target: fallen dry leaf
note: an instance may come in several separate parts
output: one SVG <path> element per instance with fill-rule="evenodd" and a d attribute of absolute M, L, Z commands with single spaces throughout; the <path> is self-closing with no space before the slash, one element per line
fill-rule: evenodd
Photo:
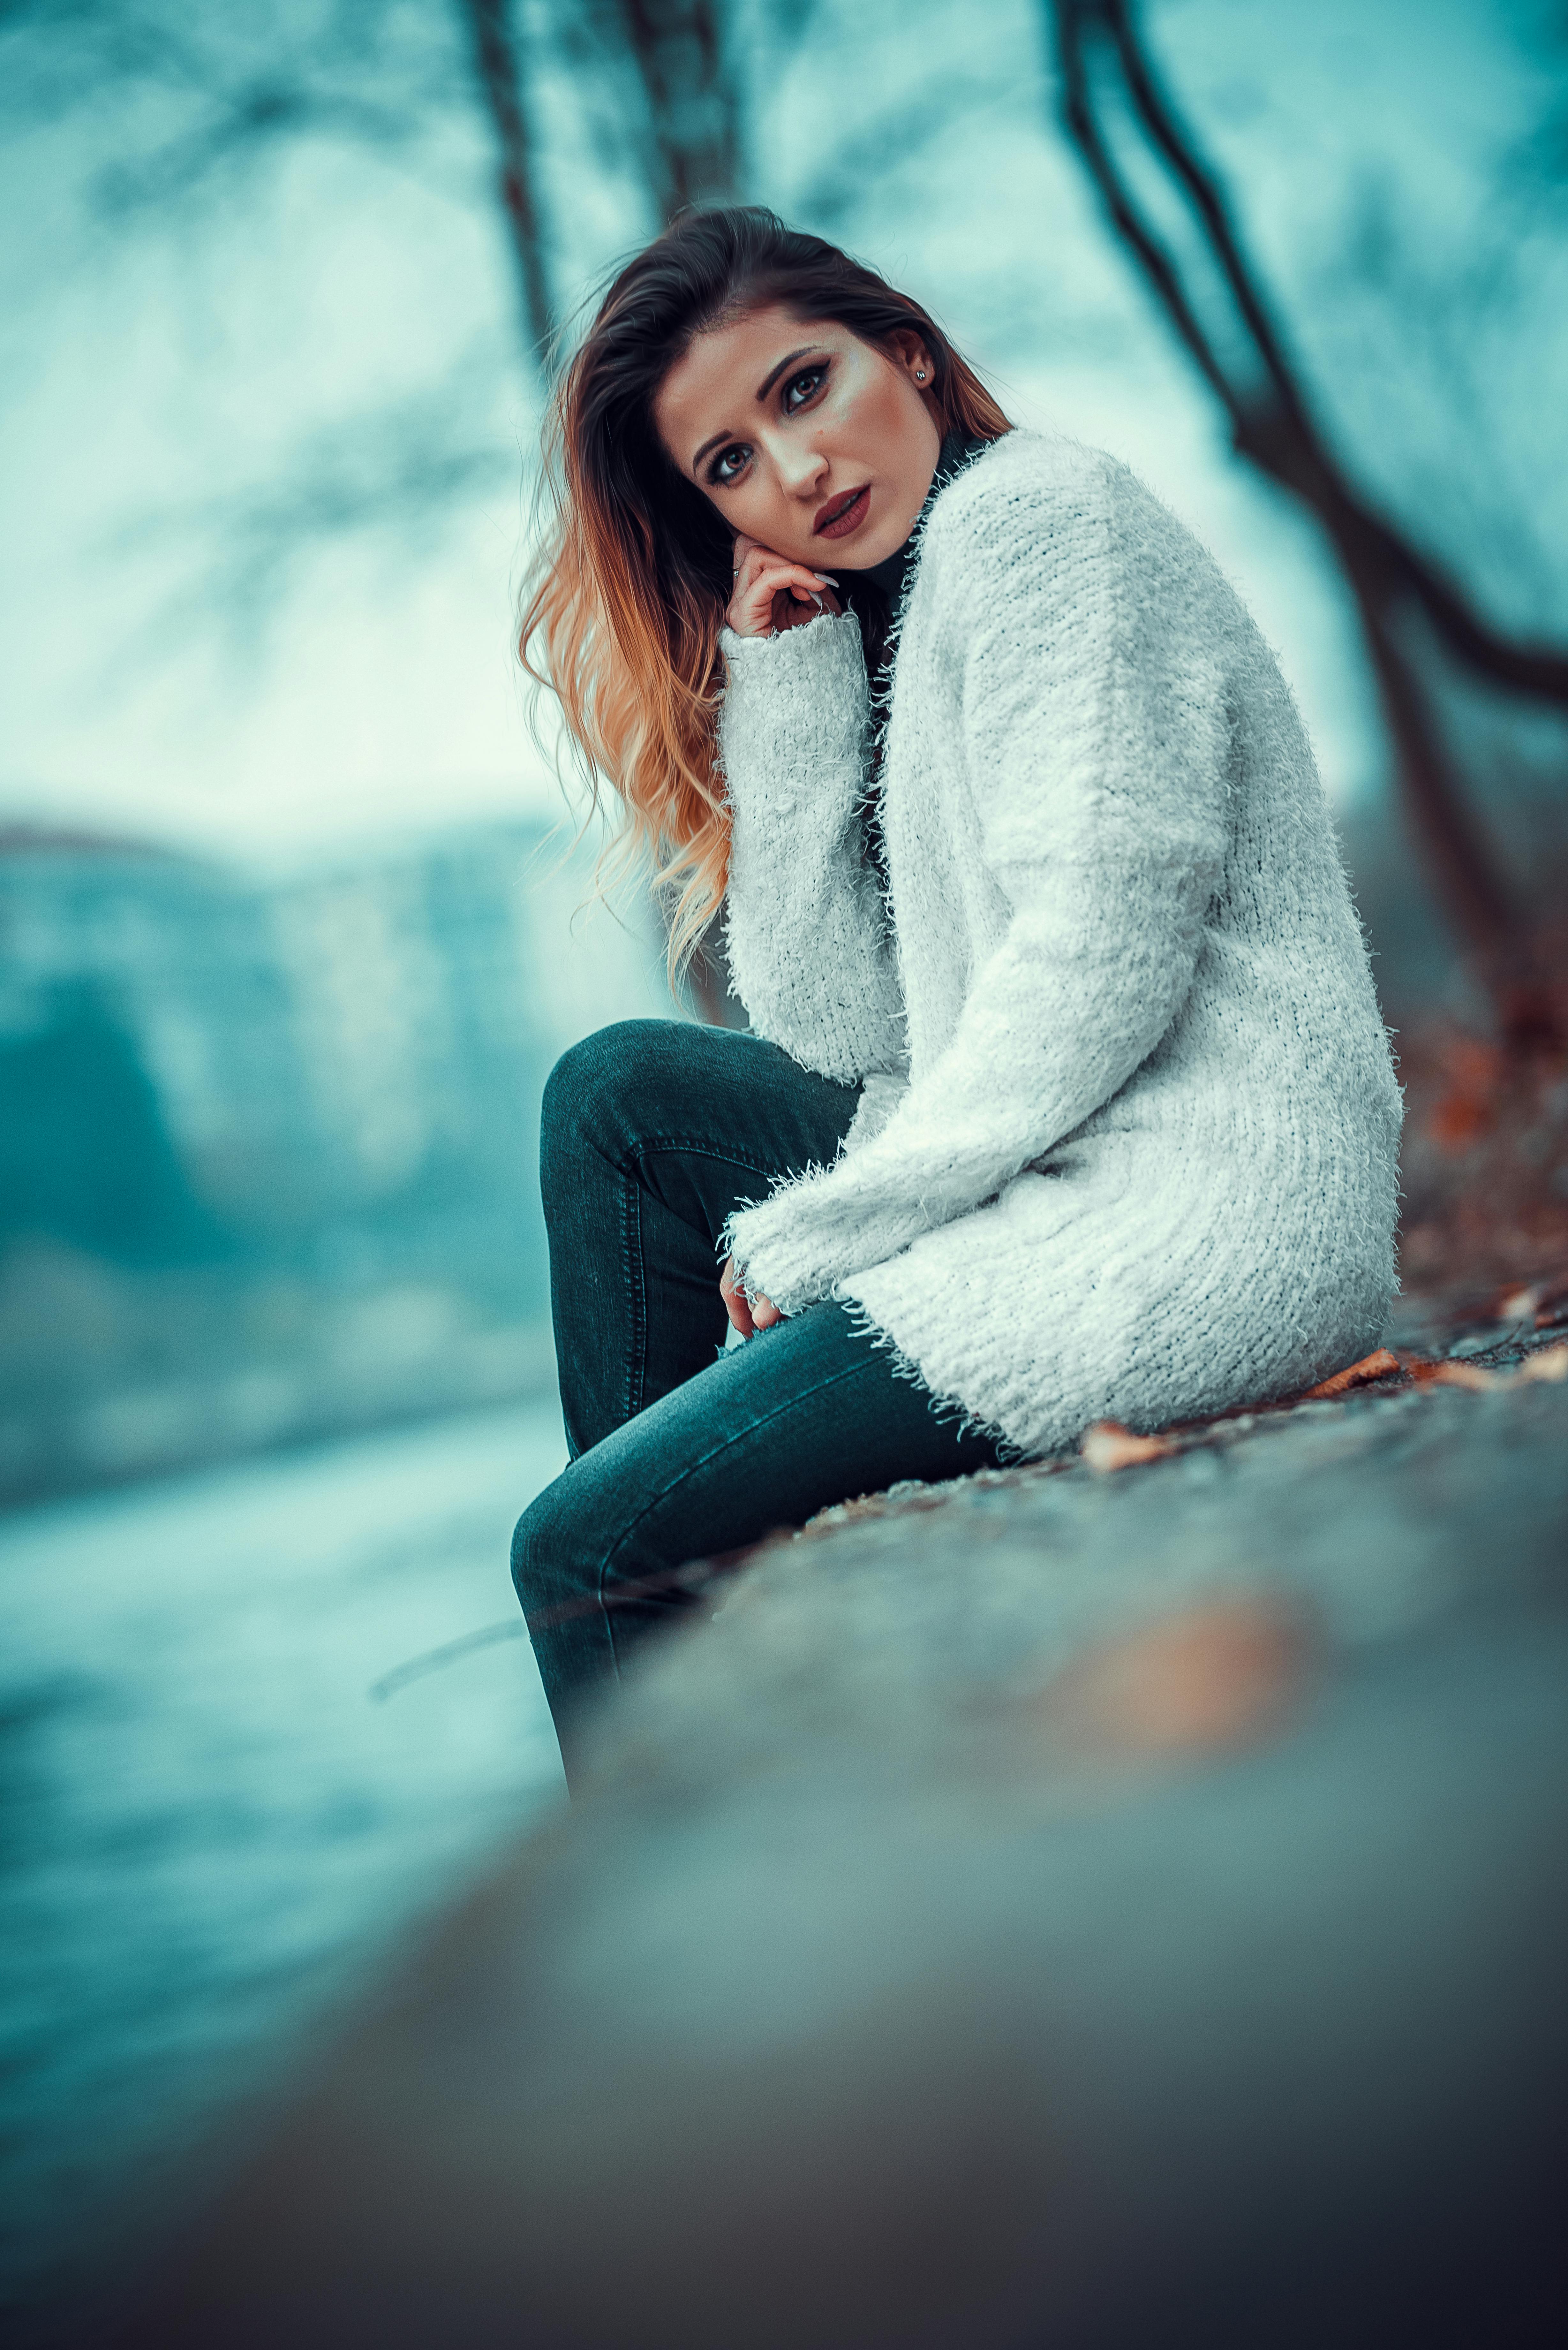
<path fill-rule="evenodd" d="M 1312 1628 L 1281 1600 L 1250 1595 L 1202 1603 L 1087 1653 L 1068 1665 L 1041 1694 L 1041 1717 L 1056 1736 L 1074 1748 L 1137 1758 L 1200 1754 L 1257 1741 L 1279 1730 L 1310 1679 L 1317 1645 Z"/>
<path fill-rule="evenodd" d="M 1093 1472 L 1106 1473 L 1171 1454 L 1179 1449 L 1169 1437 L 1139 1435 L 1111 1420 L 1096 1422 L 1084 1434 L 1080 1453 Z"/>
<path fill-rule="evenodd" d="M 1442 1384 L 1480 1393 L 1536 1381 L 1553 1383 L 1568 1379 L 1568 1341 L 1527 1356 L 1511 1370 L 1496 1369 L 1460 1359 L 1428 1360 L 1411 1357 L 1402 1357 L 1402 1367 L 1419 1385 Z"/>
<path fill-rule="evenodd" d="M 1497 1121 L 1500 1093 L 1508 1070 L 1505 1056 L 1497 1046 L 1475 1038 L 1451 1034 L 1441 1059 L 1446 1088 L 1428 1111 L 1427 1129 L 1440 1149 L 1450 1154 L 1464 1152 L 1490 1131 Z"/>
<path fill-rule="evenodd" d="M 1397 1372 L 1401 1368 L 1400 1358 L 1385 1347 L 1376 1350 L 1304 1391 L 1303 1400 L 1330 1399 Z"/>
<path fill-rule="evenodd" d="M 1450 1156 L 1464 1152 L 1490 1131 L 1495 1117 L 1490 1103 L 1476 1096 L 1456 1091 L 1439 1101 L 1429 1115 L 1428 1132 L 1440 1149 Z"/>
<path fill-rule="evenodd" d="M 1450 1359 L 1439 1362 L 1429 1367 L 1429 1383 L 1448 1385 L 1480 1393 L 1510 1383 L 1507 1374 L 1466 1361 Z"/>

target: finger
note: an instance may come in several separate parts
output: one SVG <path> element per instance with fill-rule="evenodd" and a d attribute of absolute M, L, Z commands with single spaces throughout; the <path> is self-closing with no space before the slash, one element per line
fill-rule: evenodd
<path fill-rule="evenodd" d="M 766 628 L 776 629 L 798 623 L 798 604 L 811 602 L 820 610 L 831 607 L 836 617 L 838 605 L 826 597 L 826 577 L 768 549 L 753 546 L 738 578 L 729 609 L 729 621 L 743 634 L 760 633 Z"/>
<path fill-rule="evenodd" d="M 782 594 L 780 599 L 781 608 L 796 609 L 800 604 L 808 602 L 819 610 L 837 616 L 842 608 L 838 600 L 829 589 L 805 588 L 795 583 L 787 590 L 787 598 L 794 599 L 793 604 L 788 602 Z"/>
<path fill-rule="evenodd" d="M 774 577 L 781 568 L 778 558 L 770 556 L 766 550 L 753 549 L 746 559 L 735 579 L 732 601 L 760 608 L 774 592 Z"/>
<path fill-rule="evenodd" d="M 748 1301 L 735 1281 L 734 1262 L 732 1255 L 726 1263 L 721 1280 L 721 1292 L 731 1324 L 742 1337 L 753 1336 L 753 1325 Z"/>
<path fill-rule="evenodd" d="M 753 541 L 739 565 L 736 576 L 738 585 L 742 588 L 754 586 L 757 581 L 769 568 L 789 561 Z"/>
<path fill-rule="evenodd" d="M 772 593 L 778 593 L 788 588 L 803 594 L 818 594 L 828 583 L 826 577 L 800 565 L 774 558 L 769 564 L 758 569 L 753 577 L 746 581 L 746 593 L 760 592 L 764 587 Z"/>
<path fill-rule="evenodd" d="M 759 1331 L 773 1326 L 784 1318 L 776 1306 L 767 1297 L 760 1296 L 754 1301 L 753 1315 L 755 1326 Z"/>
<path fill-rule="evenodd" d="M 741 567 L 744 577 L 753 578 L 767 575 L 797 575 L 819 584 L 837 584 L 830 576 L 815 569 L 799 559 L 784 555 L 775 550 L 753 544 Z"/>

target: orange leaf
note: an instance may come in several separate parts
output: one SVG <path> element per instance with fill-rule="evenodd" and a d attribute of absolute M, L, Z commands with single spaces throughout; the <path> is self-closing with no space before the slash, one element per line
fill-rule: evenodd
<path fill-rule="evenodd" d="M 1080 1453 L 1093 1472 L 1106 1473 L 1172 1454 L 1179 1449 L 1168 1437 L 1139 1435 L 1113 1421 L 1104 1419 L 1091 1427 L 1082 1439 Z"/>
<path fill-rule="evenodd" d="M 1490 1105 L 1469 1095 L 1455 1091 L 1439 1101 L 1429 1114 L 1428 1128 L 1433 1139 L 1445 1153 L 1459 1155 L 1489 1132 L 1495 1119 Z"/>
<path fill-rule="evenodd" d="M 1473 1092 L 1489 1093 L 1498 1086 L 1504 1073 L 1507 1059 L 1500 1045 L 1473 1037 L 1453 1035 L 1449 1040 L 1442 1055 L 1445 1068 L 1456 1086 Z"/>
<path fill-rule="evenodd" d="M 1070 1746 L 1133 1756 L 1198 1754 L 1251 1742 L 1277 1731 L 1305 1689 L 1315 1660 L 1312 1627 L 1274 1597 L 1241 1596 L 1207 1600 L 1079 1656 L 1042 1692 L 1044 1722 Z"/>
<path fill-rule="evenodd" d="M 1536 1311 L 1536 1326 L 1542 1327 L 1556 1318 L 1564 1303 L 1568 1301 L 1568 1277 L 1559 1275 L 1548 1280 L 1541 1288 L 1540 1299 Z"/>
<path fill-rule="evenodd" d="M 1401 1368 L 1399 1358 L 1384 1347 L 1339 1371 L 1305 1391 L 1303 1400 L 1330 1399 L 1397 1372 Z"/>
<path fill-rule="evenodd" d="M 1456 1387 L 1477 1392 L 1482 1392 L 1509 1383 L 1506 1374 L 1468 1361 L 1449 1359 L 1432 1366 L 1429 1375 L 1431 1382 Z"/>

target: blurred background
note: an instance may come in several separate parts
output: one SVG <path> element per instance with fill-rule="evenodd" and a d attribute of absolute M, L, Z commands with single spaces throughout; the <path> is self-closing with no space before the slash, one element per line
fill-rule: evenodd
<path fill-rule="evenodd" d="M 0 1601 L 7 1620 L 4 2034 L 17 2293 L 67 2249 L 134 2149 L 171 2146 L 234 2082 L 270 2069 L 354 1971 L 557 1783 L 548 1727 L 505 1577 L 509 1523 L 561 1459 L 534 1156 L 539 1087 L 565 1044 L 620 1015 L 722 1016 L 720 973 L 675 1003 L 649 910 L 592 903 L 595 838 L 529 734 L 513 648 L 513 608 L 551 356 L 609 269 L 687 203 L 753 199 L 852 247 L 929 306 L 1020 421 L 1055 426 L 1127 457 L 1215 550 L 1277 649 L 1317 743 L 1411 1093 L 1405 1274 L 1416 1288 L 1544 1277 L 1568 1263 L 1568 1097 L 1560 931 L 1568 816 L 1568 11 L 1542 0 L 1161 0 L 1147 8 L 964 0 L 0 0 Z"/>

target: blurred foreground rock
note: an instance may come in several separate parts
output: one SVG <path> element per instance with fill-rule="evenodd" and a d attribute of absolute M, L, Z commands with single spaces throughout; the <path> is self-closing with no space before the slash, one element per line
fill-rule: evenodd
<path fill-rule="evenodd" d="M 1568 1388 L 1549 1309 L 1469 1340 L 1470 1381 L 1376 1388 L 1202 1431 L 1173 1455 L 1110 1473 L 1033 1469 L 849 1507 L 726 1579 L 716 1619 L 668 1642 L 600 1719 L 594 1785 L 574 1813 L 531 1837 L 316 2067 L 281 2115 L 218 2158 L 128 2301 L 124 2282 L 72 2338 L 239 2350 L 275 2345 L 802 2345 L 1527 2343 L 1555 2337 L 1563 2277 L 1568 1942 Z"/>

